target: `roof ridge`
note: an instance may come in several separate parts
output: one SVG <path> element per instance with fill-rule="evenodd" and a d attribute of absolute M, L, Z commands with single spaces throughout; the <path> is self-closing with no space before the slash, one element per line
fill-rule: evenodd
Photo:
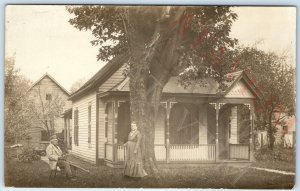
<path fill-rule="evenodd" d="M 47 72 L 34 83 L 32 85 L 28 90 L 29 91 L 35 86 L 43 79 L 47 76 L 61 89 L 69 96 L 70 96 L 70 92 L 67 90 L 59 83 Z"/>

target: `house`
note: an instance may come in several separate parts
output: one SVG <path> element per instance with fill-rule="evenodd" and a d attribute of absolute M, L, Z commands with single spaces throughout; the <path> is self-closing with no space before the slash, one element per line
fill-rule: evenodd
<path fill-rule="evenodd" d="M 67 150 L 71 150 L 72 148 L 72 134 L 73 136 L 72 129 L 73 129 L 72 126 L 72 108 L 65 110 L 61 117 L 64 119 L 64 134 L 63 132 L 64 145 Z"/>
<path fill-rule="evenodd" d="M 242 161 L 253 161 L 253 148 L 252 139 L 254 112 L 254 100 L 261 97 L 255 86 L 245 72 L 240 71 L 229 74 L 232 80 L 227 83 L 228 87 L 223 92 L 218 92 L 218 83 L 211 78 L 204 79 L 205 85 L 194 84 L 185 88 L 178 83 L 177 77 L 172 77 L 164 87 L 155 129 L 155 155 L 158 162 L 172 163 L 181 162 L 219 162 Z M 74 124 L 72 147 L 72 154 L 94 164 L 105 164 L 109 166 L 117 166 L 123 163 L 125 158 L 124 140 L 128 135 L 130 128 L 129 85 L 129 78 L 123 75 L 127 60 L 125 56 L 118 56 L 108 63 L 78 90 L 69 97 L 72 102 L 72 113 Z"/>
<path fill-rule="evenodd" d="M 27 143 L 34 147 L 39 146 L 40 141 L 49 141 L 49 137 L 45 123 L 46 123 L 50 126 L 54 126 L 55 132 L 52 133 L 61 133 L 64 128 L 64 119 L 57 117 L 51 117 L 50 112 L 54 113 L 55 112 L 57 116 L 65 110 L 71 107 L 72 102 L 68 101 L 69 96 L 69 92 L 54 79 L 50 74 L 46 73 L 38 80 L 31 86 L 27 93 L 27 94 L 34 104 L 36 109 L 31 113 L 36 116 L 35 118 L 34 125 L 28 130 L 28 134 Z"/>

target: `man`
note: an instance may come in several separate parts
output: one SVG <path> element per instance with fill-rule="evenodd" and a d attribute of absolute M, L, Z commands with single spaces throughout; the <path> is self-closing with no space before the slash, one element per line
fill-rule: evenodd
<path fill-rule="evenodd" d="M 62 152 L 58 145 L 58 140 L 56 136 L 57 135 L 54 135 L 50 137 L 50 143 L 48 147 L 46 149 L 47 156 L 49 160 L 49 165 L 51 170 L 55 170 L 56 166 L 66 169 L 65 170 L 68 178 L 72 180 L 76 180 L 73 175 L 69 162 L 66 161 Z"/>

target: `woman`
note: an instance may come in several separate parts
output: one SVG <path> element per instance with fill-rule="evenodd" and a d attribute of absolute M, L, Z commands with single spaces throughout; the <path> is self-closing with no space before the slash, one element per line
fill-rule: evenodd
<path fill-rule="evenodd" d="M 126 156 L 125 163 L 124 176 L 135 177 L 143 177 L 147 175 L 147 174 L 143 168 L 142 160 L 141 147 L 140 148 L 141 138 L 142 138 L 140 133 L 137 129 L 137 126 L 135 122 L 131 122 L 131 131 L 128 136 L 128 141 L 123 145 L 126 146 Z"/>

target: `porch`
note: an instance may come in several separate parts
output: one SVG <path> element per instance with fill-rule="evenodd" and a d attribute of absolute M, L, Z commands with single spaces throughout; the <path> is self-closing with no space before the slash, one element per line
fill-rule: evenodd
<path fill-rule="evenodd" d="M 216 152 L 216 145 L 214 144 L 201 145 L 197 144 L 193 145 L 162 145 L 156 144 L 154 149 L 155 153 L 156 161 L 160 163 L 173 163 L 186 162 L 195 163 L 200 162 L 198 163 L 207 162 L 217 162 L 216 157 L 217 153 Z M 121 164 L 125 161 L 126 155 L 126 148 L 121 144 L 115 144 L 105 143 L 105 160 L 110 164 Z M 241 144 L 229 144 L 229 159 L 225 161 L 235 161 L 239 160 L 246 161 L 250 161 L 250 149 L 249 145 Z"/>
<path fill-rule="evenodd" d="M 224 90 L 220 90 L 218 82 L 211 78 L 207 78 L 203 79 L 204 85 L 196 83 L 184 88 L 178 81 L 178 77 L 172 77 L 164 87 L 160 105 L 155 122 L 154 143 L 154 149 L 156 161 L 163 163 L 183 163 L 212 162 L 216 163 L 220 162 L 253 161 L 253 126 L 255 117 L 254 110 L 254 101 L 261 96 L 248 76 L 242 71 L 227 74 L 231 80 L 225 82 L 228 87 Z M 104 145 L 104 159 L 108 165 L 115 166 L 113 165 L 120 164 L 124 161 L 126 152 L 123 145 L 127 140 L 127 136 L 130 131 L 129 84 L 129 80 L 127 77 L 123 82 L 109 91 L 98 94 L 98 98 L 105 104 L 105 132 L 106 142 Z"/>
<path fill-rule="evenodd" d="M 253 113 L 253 107 L 251 102 L 242 103 L 243 100 L 236 100 L 236 103 L 198 103 L 191 100 L 194 103 L 188 102 L 171 101 L 161 102 L 156 122 L 155 131 L 155 145 L 154 150 L 157 163 L 207 163 L 230 162 L 251 162 L 253 159 L 253 148 L 251 148 L 252 139 Z M 105 117 L 106 140 L 104 151 L 104 158 L 106 165 L 114 167 L 122 165 L 126 157 L 126 151 L 123 145 L 130 131 L 130 112 L 128 100 L 113 100 L 106 102 Z"/>

